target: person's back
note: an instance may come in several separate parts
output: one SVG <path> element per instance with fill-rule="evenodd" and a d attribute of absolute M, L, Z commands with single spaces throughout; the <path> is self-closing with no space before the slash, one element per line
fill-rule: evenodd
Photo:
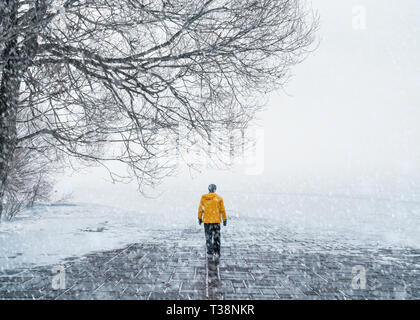
<path fill-rule="evenodd" d="M 198 212 L 198 216 L 199 224 L 204 223 L 205 234 L 206 238 L 207 254 L 210 255 L 215 254 L 218 258 L 220 255 L 220 226 L 221 218 L 223 218 L 223 223 L 225 227 L 227 223 L 226 213 L 222 197 L 221 197 L 215 193 L 217 187 L 213 184 L 209 184 L 209 193 L 202 195 L 199 206 Z"/>
<path fill-rule="evenodd" d="M 224 221 L 227 220 L 223 200 L 220 196 L 215 193 L 208 193 L 203 195 L 202 195 L 200 203 L 199 214 L 199 219 L 202 219 L 202 222 L 207 223 L 221 223 L 221 215 Z"/>

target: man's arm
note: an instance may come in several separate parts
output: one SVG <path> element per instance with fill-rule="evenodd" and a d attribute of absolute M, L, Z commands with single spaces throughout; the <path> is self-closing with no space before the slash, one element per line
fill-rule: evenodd
<path fill-rule="evenodd" d="M 204 204 L 203 197 L 201 197 L 201 198 L 198 210 L 198 219 L 201 220 L 202 220 L 204 212 Z"/>
<path fill-rule="evenodd" d="M 222 198 L 220 201 L 220 212 L 222 216 L 224 222 L 225 221 L 227 220 L 226 213 L 223 200 Z"/>

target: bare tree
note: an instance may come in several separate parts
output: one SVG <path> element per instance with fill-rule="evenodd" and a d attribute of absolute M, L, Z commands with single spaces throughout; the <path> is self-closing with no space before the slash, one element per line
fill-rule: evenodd
<path fill-rule="evenodd" d="M 290 67 L 300 62 L 311 48 L 318 20 L 299 0 L 89 0 L 39 0 L 33 1 L 3 0 L 0 5 L 0 155 L 0 198 L 3 198 L 9 168 L 14 153 L 21 148 L 36 150 L 39 156 L 65 161 L 76 159 L 86 164 L 100 164 L 106 166 L 109 161 L 117 161 L 128 165 L 129 171 L 126 176 L 111 174 L 113 178 L 119 180 L 129 177 L 137 179 L 141 191 L 144 186 L 154 184 L 174 170 L 175 166 L 174 156 L 191 144 L 202 146 L 203 152 L 209 152 L 207 146 L 225 134 L 226 130 L 244 130 L 263 104 L 264 94 L 283 85 L 288 78 Z M 233 150 L 234 141 L 227 139 Z"/>
<path fill-rule="evenodd" d="M 32 207 L 36 202 L 49 201 L 53 186 L 53 181 L 51 174 L 54 168 L 54 164 L 48 163 L 45 158 L 38 155 L 37 151 L 26 148 L 20 148 L 15 150 L 9 168 L 6 184 L 4 198 L 5 205 L 3 208 L 3 213 L 8 219 L 12 219 L 14 216 L 27 207 Z"/>

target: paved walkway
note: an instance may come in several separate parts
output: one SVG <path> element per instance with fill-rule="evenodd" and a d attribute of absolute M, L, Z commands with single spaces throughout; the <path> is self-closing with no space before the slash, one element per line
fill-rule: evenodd
<path fill-rule="evenodd" d="M 305 239 L 279 227 L 272 226 L 266 221 L 260 219 L 259 223 L 232 218 L 227 227 L 222 229 L 222 256 L 219 263 L 207 259 L 204 246 L 204 231 L 200 228 L 181 230 L 156 230 L 153 237 L 146 242 L 133 244 L 121 249 L 90 254 L 85 256 L 67 259 L 61 266 L 65 282 L 51 270 L 55 266 L 46 266 L 0 272 L 0 299 L 420 299 L 420 250 L 404 248 L 394 249 L 354 245 L 342 239 L 317 240 L 309 237 Z"/>

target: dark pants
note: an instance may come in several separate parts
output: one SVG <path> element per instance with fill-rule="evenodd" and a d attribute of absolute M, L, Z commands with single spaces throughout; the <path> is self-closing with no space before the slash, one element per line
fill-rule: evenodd
<path fill-rule="evenodd" d="M 220 245 L 221 241 L 219 240 L 221 239 L 220 234 L 220 224 L 218 223 L 205 223 L 204 226 L 206 240 L 207 254 L 212 254 L 214 253 L 220 255 Z"/>

